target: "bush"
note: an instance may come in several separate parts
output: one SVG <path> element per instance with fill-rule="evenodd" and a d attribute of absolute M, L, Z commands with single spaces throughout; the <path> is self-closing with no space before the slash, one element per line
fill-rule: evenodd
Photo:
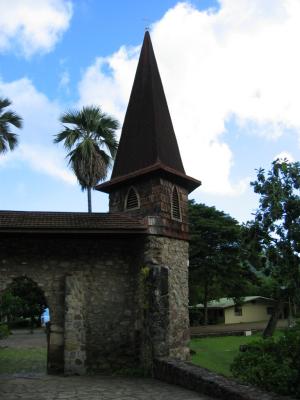
<path fill-rule="evenodd" d="M 268 391 L 272 391 L 284 395 L 293 395 L 300 399 L 300 326 L 296 326 L 295 328 L 287 330 L 278 340 L 270 339 L 262 340 L 254 342 L 248 345 L 245 351 L 239 353 L 231 366 L 231 370 L 234 376 L 244 383 L 252 384 Z"/>
<path fill-rule="evenodd" d="M 9 336 L 10 332 L 9 327 L 5 324 L 0 324 L 0 340 L 5 338 Z"/>

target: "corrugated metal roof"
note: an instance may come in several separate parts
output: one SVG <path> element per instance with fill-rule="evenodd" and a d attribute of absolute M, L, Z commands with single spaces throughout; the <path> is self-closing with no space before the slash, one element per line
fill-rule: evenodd
<path fill-rule="evenodd" d="M 217 300 L 213 300 L 209 302 L 208 303 L 208 308 L 228 308 L 234 306 L 235 304 L 234 300 L 231 298 L 221 298 Z M 244 296 L 243 299 L 242 304 L 256 300 L 260 299 L 266 301 L 274 301 L 273 299 L 261 296 Z M 205 306 L 202 304 L 198 304 L 190 307 L 200 308 L 202 308 Z"/>

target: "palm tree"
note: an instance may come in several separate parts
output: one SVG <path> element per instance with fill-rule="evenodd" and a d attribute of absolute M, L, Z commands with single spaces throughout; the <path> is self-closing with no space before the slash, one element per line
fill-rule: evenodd
<path fill-rule="evenodd" d="M 22 128 L 22 118 L 12 111 L 8 110 L 5 111 L 4 109 L 12 104 L 10 100 L 6 98 L 0 98 L 0 154 L 5 153 L 8 149 L 13 150 L 18 143 L 17 134 L 12 133 L 10 129 L 10 124 L 18 128 Z"/>
<path fill-rule="evenodd" d="M 64 146 L 69 152 L 67 156 L 69 159 L 69 163 L 75 174 L 83 191 L 87 189 L 88 199 L 88 211 L 92 213 L 91 196 L 91 189 L 100 181 L 105 179 L 108 169 L 111 165 L 112 161 L 115 157 L 118 145 L 115 133 L 119 126 L 118 121 L 103 112 L 99 107 L 93 106 L 83 107 L 82 110 L 69 111 L 63 114 L 60 119 L 63 125 L 63 130 L 55 136 L 54 143 L 63 142 Z"/>

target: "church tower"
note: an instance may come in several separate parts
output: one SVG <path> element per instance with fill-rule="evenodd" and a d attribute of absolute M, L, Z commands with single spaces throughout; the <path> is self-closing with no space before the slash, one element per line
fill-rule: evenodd
<path fill-rule="evenodd" d="M 119 147 L 113 169 L 111 180 L 97 186 L 97 190 L 109 193 L 110 203 L 109 212 L 123 212 L 142 217 L 149 217 L 149 224 L 153 226 L 153 232 L 178 238 L 187 239 L 187 195 L 200 185 L 199 181 L 186 175 L 182 162 L 169 111 L 152 45 L 149 33 L 146 31 L 122 131 Z"/>
<path fill-rule="evenodd" d="M 189 337 L 188 304 L 188 230 L 187 209 L 188 194 L 200 185 L 200 181 L 186 175 L 181 158 L 160 76 L 149 33 L 146 31 L 123 126 L 118 150 L 112 174 L 111 180 L 97 186 L 97 190 L 109 193 L 109 213 L 125 213 L 131 217 L 143 220 L 148 227 L 148 233 L 142 253 L 142 265 L 149 268 L 152 281 L 152 300 L 148 317 L 149 329 L 152 338 L 153 358 L 171 356 L 185 359 L 188 353 L 187 344 Z"/>

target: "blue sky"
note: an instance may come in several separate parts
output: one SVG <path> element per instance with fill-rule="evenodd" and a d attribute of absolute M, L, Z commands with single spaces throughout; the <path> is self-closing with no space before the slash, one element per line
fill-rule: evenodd
<path fill-rule="evenodd" d="M 298 49 L 300 6 L 299 0 L 196 0 L 189 2 L 179 2 L 168 0 L 139 1 L 59 0 L 15 0 L 8 5 L 6 0 L 0 2 L 0 96 L 9 97 L 13 102 L 13 109 L 24 118 L 24 129 L 19 132 L 20 145 L 16 151 L 0 157 L 0 209 L 21 210 L 86 211 L 86 194 L 82 193 L 72 173 L 68 168 L 63 148 L 52 143 L 53 137 L 59 130 L 58 117 L 66 110 L 89 104 L 97 104 L 122 122 L 126 108 L 145 27 L 149 27 L 171 114 L 186 171 L 190 175 L 203 181 L 202 187 L 190 195 L 197 201 L 216 206 L 241 221 L 249 219 L 257 206 L 257 199 L 248 183 L 255 178 L 255 169 L 261 166 L 268 169 L 274 157 L 285 155 L 292 160 L 299 160 L 300 98 L 300 58 Z M 106 211 L 108 207 L 107 195 L 93 192 L 93 211 Z"/>

